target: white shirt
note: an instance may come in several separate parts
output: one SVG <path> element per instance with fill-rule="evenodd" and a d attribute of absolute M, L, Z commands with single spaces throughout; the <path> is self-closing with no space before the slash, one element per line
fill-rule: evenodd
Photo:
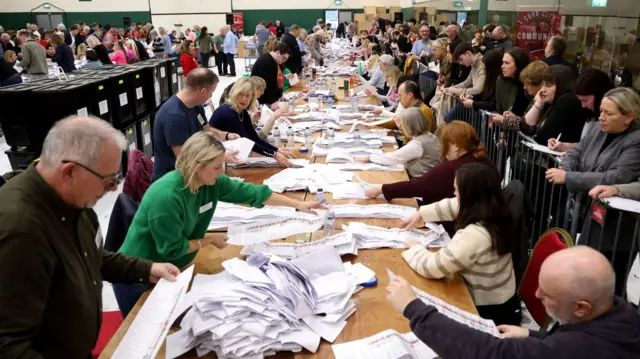
<path fill-rule="evenodd" d="M 402 147 L 397 150 L 393 152 L 389 152 L 381 154 L 374 154 L 370 155 L 370 161 L 378 164 L 385 165 L 404 164 L 410 161 L 421 157 L 423 153 L 423 146 L 418 140 L 412 140 Z"/>

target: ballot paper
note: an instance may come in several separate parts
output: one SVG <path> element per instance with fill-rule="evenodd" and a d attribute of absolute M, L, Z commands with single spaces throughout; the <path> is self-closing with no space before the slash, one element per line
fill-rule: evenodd
<path fill-rule="evenodd" d="M 383 141 L 379 138 L 361 138 L 360 143 L 356 143 L 354 139 L 340 136 L 336 136 L 332 147 L 341 147 L 343 148 L 358 147 L 379 148 L 383 146 Z M 329 141 L 325 138 L 316 140 L 316 144 L 320 147 L 329 148 Z"/>
<path fill-rule="evenodd" d="M 374 271 L 367 267 L 362 263 L 357 263 L 353 264 L 349 262 L 344 262 L 343 265 L 347 277 L 351 278 L 356 283 L 360 284 L 364 283 L 369 282 L 375 279 L 376 275 Z"/>
<path fill-rule="evenodd" d="M 324 148 L 314 144 L 313 148 L 313 152 L 312 152 L 314 156 L 327 156 L 331 152 L 341 152 L 349 154 L 353 156 L 365 156 L 373 154 L 384 154 L 383 150 L 365 147 L 356 147 L 346 148 L 342 147 Z"/>
<path fill-rule="evenodd" d="M 359 86 L 358 86 L 350 90 L 350 92 L 353 97 L 354 94 L 363 93 L 365 97 L 366 95 L 367 97 L 366 92 L 367 90 L 374 94 L 377 94 L 377 88 L 369 84 L 364 84 Z"/>
<path fill-rule="evenodd" d="M 439 233 L 435 231 L 423 231 L 416 229 L 385 228 L 381 227 L 368 225 L 360 222 L 352 222 L 347 225 L 345 230 L 351 234 L 356 239 L 358 249 L 393 248 L 406 248 L 406 242 L 414 241 L 418 241 L 425 247 L 444 236 L 448 237 L 446 231 Z"/>
<path fill-rule="evenodd" d="M 226 166 L 233 168 L 263 167 L 267 168 L 276 167 L 282 167 L 274 158 L 270 157 L 250 157 L 241 164 L 230 163 Z M 289 160 L 291 167 L 295 168 L 300 167 L 304 167 L 309 164 L 309 160 L 303 159 L 291 159 Z"/>
<path fill-rule="evenodd" d="M 332 163 L 327 165 L 331 166 L 329 167 L 345 171 L 351 170 L 352 171 L 404 171 L 405 169 L 402 164 L 388 165 L 384 165 L 373 163 Z"/>
<path fill-rule="evenodd" d="M 254 243 L 265 242 L 275 239 L 280 239 L 299 234 L 314 232 L 320 229 L 324 222 L 322 217 L 312 214 L 296 212 L 294 216 L 288 218 L 238 225 L 233 225 L 228 228 L 228 238 L 227 243 L 235 245 L 249 245 Z"/>
<path fill-rule="evenodd" d="M 308 190 L 312 193 L 316 193 L 320 187 L 326 192 L 331 192 L 333 186 L 345 183 L 353 178 L 353 174 L 332 168 L 325 164 L 310 164 L 302 168 L 289 168 L 277 173 L 263 181 L 263 184 L 267 185 L 274 191 L 280 193 L 287 191 Z"/>
<path fill-rule="evenodd" d="M 463 324 L 475 329 L 492 335 L 496 337 L 501 337 L 499 332 L 494 322 L 490 320 L 482 318 L 479 316 L 465 311 L 425 292 L 413 286 L 411 286 L 418 298 L 422 300 L 425 304 L 434 306 L 440 313 L 459 323 Z M 386 269 L 391 281 L 395 278 L 395 274 L 391 270 Z"/>
<path fill-rule="evenodd" d="M 367 184 L 356 182 L 349 182 L 343 184 L 332 186 L 332 199 L 366 199 L 370 198 L 365 194 L 365 189 L 368 187 Z M 384 197 L 381 193 L 377 198 L 383 199 Z"/>
<path fill-rule="evenodd" d="M 214 215 L 209 225 L 208 230 L 212 230 L 240 224 L 254 223 L 258 221 L 264 221 L 289 218 L 296 214 L 296 208 L 279 206 L 266 206 L 262 208 L 256 208 L 243 206 L 219 201 L 216 208 Z"/>
<path fill-rule="evenodd" d="M 350 133 L 354 132 L 358 124 L 359 125 L 363 125 L 369 127 L 379 126 L 388 122 L 394 121 L 393 120 L 393 118 L 384 117 L 380 117 L 374 121 L 355 121 L 352 125 L 349 131 L 349 133 Z"/>
<path fill-rule="evenodd" d="M 434 359 L 439 357 L 436 353 L 423 342 L 415 336 L 414 332 L 409 332 L 405 334 L 401 334 L 394 330 L 390 329 L 369 337 L 355 341 L 332 345 L 333 352 L 336 359 L 407 359 L 411 358 L 420 359 Z"/>
<path fill-rule="evenodd" d="M 349 233 L 345 232 L 340 233 L 322 238 L 318 240 L 306 243 L 281 243 L 273 242 L 255 243 L 251 245 L 244 246 L 240 253 L 244 255 L 251 255 L 259 253 L 270 255 L 276 255 L 283 258 L 290 259 L 301 257 L 318 249 L 327 246 L 335 248 L 339 255 L 350 254 L 358 255 L 355 239 Z"/>
<path fill-rule="evenodd" d="M 294 86 L 301 81 L 299 79 L 297 75 L 298 74 L 294 74 L 292 78 L 289 79 L 289 82 L 290 86 Z"/>
<path fill-rule="evenodd" d="M 246 161 L 253 148 L 255 142 L 249 139 L 244 137 L 240 137 L 240 138 L 233 140 L 223 142 L 226 151 L 238 151 L 238 153 L 235 157 L 241 161 Z"/>
<path fill-rule="evenodd" d="M 610 207 L 623 211 L 631 212 L 640 214 L 640 201 L 637 201 L 625 198 L 615 196 L 603 199 Z"/>
<path fill-rule="evenodd" d="M 344 151 L 342 151 L 338 148 L 329 151 L 326 157 L 325 162 L 328 163 L 352 163 L 356 162 L 355 159 L 354 155 L 351 154 Z"/>
<path fill-rule="evenodd" d="M 258 253 L 249 257 L 245 261 L 235 258 L 222 262 L 225 272 L 206 276 L 198 275 L 193 281 L 190 300 L 192 306 L 180 323 L 181 330 L 167 337 L 167 358 L 172 359 L 194 348 L 200 357 L 210 352 L 215 352 L 219 358 L 260 358 L 281 351 L 300 352 L 303 348 L 315 353 L 318 349 L 321 337 L 329 341 L 335 340 L 346 324 L 346 319 L 356 311 L 356 304 L 351 298 L 359 286 L 346 273 L 338 253 L 331 247 L 323 247 L 290 262 L 276 255 L 268 257 Z"/>
<path fill-rule="evenodd" d="M 179 309 L 178 305 L 186 295 L 187 288 L 193 276 L 194 265 L 192 265 L 180 274 L 174 283 L 161 278 L 152 291 L 116 349 L 112 357 L 118 359 L 155 358 L 173 322 Z"/>
<path fill-rule="evenodd" d="M 296 91 L 288 91 L 283 94 L 283 97 L 288 100 L 303 96 L 302 92 Z M 296 74 L 296 78 L 298 79 L 299 82 L 299 80 Z M 293 84 L 290 85 L 294 86 L 293 85 Z M 291 83 L 291 79 L 290 82 Z"/>
<path fill-rule="evenodd" d="M 333 205 L 333 210 L 334 208 L 336 218 L 377 218 L 404 219 L 408 218 L 416 212 L 415 208 L 407 206 L 394 205 L 390 204 L 366 205 L 347 204 L 342 205 Z"/>
<path fill-rule="evenodd" d="M 553 156 L 560 157 L 564 156 L 564 153 L 552 150 L 546 146 L 545 146 L 535 143 L 528 141 L 524 141 L 523 139 L 522 144 L 536 151 L 548 154 Z"/>

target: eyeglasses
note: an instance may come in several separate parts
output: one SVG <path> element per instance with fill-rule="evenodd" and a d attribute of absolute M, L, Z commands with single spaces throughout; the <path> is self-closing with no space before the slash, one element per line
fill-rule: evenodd
<path fill-rule="evenodd" d="M 114 187 L 117 183 L 117 177 L 116 179 L 117 174 L 113 174 L 105 176 L 102 175 L 96 172 L 87 166 L 84 165 L 75 161 L 67 160 L 62 160 L 61 163 L 65 164 L 72 163 L 80 167 L 99 178 L 103 184 L 107 189 L 110 189 Z M 113 179 L 107 180 L 111 177 L 113 177 Z"/>

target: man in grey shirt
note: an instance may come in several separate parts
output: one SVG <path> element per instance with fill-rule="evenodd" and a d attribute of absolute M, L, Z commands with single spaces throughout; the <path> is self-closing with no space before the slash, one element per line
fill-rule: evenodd
<path fill-rule="evenodd" d="M 163 27 L 159 27 L 159 31 L 164 48 L 165 53 L 170 57 L 175 56 L 175 53 L 173 49 L 171 38 L 167 35 L 166 31 Z"/>
<path fill-rule="evenodd" d="M 35 37 L 31 31 L 25 30 L 20 32 L 19 36 L 23 43 L 21 47 L 22 61 L 20 64 L 25 71 L 30 75 L 48 75 L 48 68 L 45 49 L 36 41 Z"/>
<path fill-rule="evenodd" d="M 266 27 L 266 26 L 265 22 L 261 22 L 259 26 L 256 30 L 254 37 L 254 41 L 255 41 L 257 37 L 257 42 L 259 55 L 262 55 L 265 43 L 270 39 L 271 33 Z"/>

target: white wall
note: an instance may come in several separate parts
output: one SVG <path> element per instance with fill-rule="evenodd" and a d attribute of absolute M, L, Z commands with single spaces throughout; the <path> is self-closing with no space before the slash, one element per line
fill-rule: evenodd
<path fill-rule="evenodd" d="M 28 12 L 32 9 L 46 2 L 61 8 L 67 12 L 88 12 L 145 11 L 149 11 L 148 0 L 95 0 L 89 1 L 67 0 L 0 0 L 0 12 Z M 51 9 L 46 9 L 40 8 L 39 11 L 56 11 L 52 5 Z"/>
<path fill-rule="evenodd" d="M 608 0 L 607 7 L 601 8 L 595 8 L 591 7 L 591 0 L 509 0 L 505 1 L 489 0 L 488 7 L 489 11 L 516 11 L 520 8 L 558 8 L 562 14 L 577 15 L 602 16 L 619 16 L 633 17 L 637 18 L 640 14 L 640 1 L 636 0 Z M 463 2 L 463 8 L 456 8 L 453 6 L 454 0 L 423 0 L 415 2 L 414 6 L 420 6 L 435 7 L 439 10 L 454 10 L 461 11 L 465 7 L 471 7 L 471 10 L 478 10 L 480 5 L 480 0 L 457 0 Z"/>
<path fill-rule="evenodd" d="M 151 10 L 151 14 L 194 13 L 231 13 L 231 0 L 150 0 Z"/>
<path fill-rule="evenodd" d="M 152 22 L 155 28 L 163 27 L 169 31 L 178 30 L 173 24 L 182 24 L 183 26 L 179 31 L 183 32 L 188 28 L 193 29 L 193 25 L 206 26 L 209 33 L 218 33 L 218 31 L 225 23 L 226 19 L 224 14 L 211 14 L 207 15 L 195 14 L 186 14 L 184 15 L 152 15 Z"/>
<path fill-rule="evenodd" d="M 406 8 L 413 7 L 413 0 L 400 0 L 400 5 L 398 5 L 402 8 Z"/>
<path fill-rule="evenodd" d="M 335 2 L 328 6 L 331 0 L 318 0 L 312 1 L 290 0 L 233 0 L 233 6 L 235 10 L 275 9 L 323 9 L 327 8 L 350 9 L 361 9 L 365 6 L 400 6 L 400 0 L 345 0 L 341 6 L 336 6 Z"/>

